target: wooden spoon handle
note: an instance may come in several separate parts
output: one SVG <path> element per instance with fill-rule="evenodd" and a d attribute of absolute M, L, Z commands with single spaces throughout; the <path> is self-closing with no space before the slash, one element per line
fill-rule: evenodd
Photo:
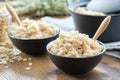
<path fill-rule="evenodd" d="M 107 16 L 102 22 L 100 25 L 100 26 L 96 32 L 92 39 L 94 40 L 94 41 L 98 39 L 98 38 L 105 30 L 108 26 L 111 20 L 111 16 Z"/>
<path fill-rule="evenodd" d="M 15 21 L 16 21 L 19 26 L 21 24 L 21 22 L 15 11 L 12 6 L 7 3 L 6 2 L 6 7 L 12 16 L 14 20 Z"/>

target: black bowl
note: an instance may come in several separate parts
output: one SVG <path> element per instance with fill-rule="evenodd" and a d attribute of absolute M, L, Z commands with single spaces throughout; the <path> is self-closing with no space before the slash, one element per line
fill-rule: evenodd
<path fill-rule="evenodd" d="M 36 39 L 29 39 L 25 38 L 27 39 L 20 38 L 16 38 L 13 36 L 12 35 L 9 30 L 8 35 L 10 39 L 15 46 L 17 48 L 21 51 L 27 54 L 29 54 L 35 56 L 41 55 L 41 54 L 46 52 L 46 45 L 51 41 L 55 39 L 59 36 L 59 32 L 60 32 L 59 28 L 56 29 L 56 34 L 52 36 L 46 38 Z"/>
<path fill-rule="evenodd" d="M 92 70 L 100 61 L 101 60 L 104 53 L 106 49 L 105 48 L 104 44 L 98 41 L 100 44 L 104 46 L 104 50 L 97 55 L 89 57 L 83 58 L 73 58 L 69 57 L 59 56 L 54 54 L 50 51 L 47 49 L 48 54 L 50 58 L 57 67 L 64 72 L 70 74 L 84 74 Z M 48 47 L 49 43 L 48 44 L 46 48 Z"/>
<path fill-rule="evenodd" d="M 84 33 L 87 34 L 92 38 L 94 35 L 96 31 L 100 25 L 100 24 L 106 16 L 98 16 L 86 15 L 77 13 L 73 10 L 77 7 L 82 6 L 86 6 L 87 4 L 90 0 L 84 0 L 86 1 L 82 0 L 79 0 L 82 2 L 73 3 L 72 2 L 70 6 L 69 4 L 69 8 L 71 15 L 72 15 L 76 30 L 79 30 L 80 33 Z M 105 31 L 99 38 L 98 40 L 102 41 L 103 42 L 109 42 L 120 41 L 120 35 L 116 33 L 119 33 L 120 27 L 120 13 L 114 13 L 109 15 L 111 15 L 111 21 L 108 27 Z M 67 0 L 68 2 L 72 0 Z M 109 35 L 111 36 L 108 36 Z"/>

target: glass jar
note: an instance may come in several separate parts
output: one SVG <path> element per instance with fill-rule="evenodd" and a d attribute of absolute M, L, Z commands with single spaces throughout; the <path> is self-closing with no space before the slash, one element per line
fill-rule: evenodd
<path fill-rule="evenodd" d="M 7 9 L 4 3 L 0 3 L 0 43 L 6 40 L 7 38 L 7 30 L 8 28 L 11 24 L 11 18 L 12 20 L 11 16 L 7 10 Z"/>

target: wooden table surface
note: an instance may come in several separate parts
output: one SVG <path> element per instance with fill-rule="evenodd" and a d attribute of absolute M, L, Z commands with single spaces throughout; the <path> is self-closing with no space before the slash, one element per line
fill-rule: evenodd
<path fill-rule="evenodd" d="M 10 63 L 8 64 L 9 68 L 7 69 L 6 70 L 5 65 L 0 65 L 0 80 L 120 80 L 120 59 L 118 59 L 105 55 L 104 56 L 101 62 L 98 66 L 88 73 L 84 75 L 70 75 L 65 73 L 61 71 L 55 66 L 47 55 L 46 53 L 45 55 L 38 57 L 34 57 L 24 54 L 22 54 L 22 56 L 27 57 L 31 57 L 32 59 L 33 60 L 29 61 L 33 63 L 32 68 L 30 71 L 26 71 L 25 68 L 27 67 L 28 63 L 29 62 L 23 62 L 23 61 L 12 63 Z"/>

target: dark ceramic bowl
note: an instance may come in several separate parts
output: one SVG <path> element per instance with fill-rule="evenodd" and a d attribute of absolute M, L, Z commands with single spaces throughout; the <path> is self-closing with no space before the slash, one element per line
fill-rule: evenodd
<path fill-rule="evenodd" d="M 69 2 L 73 0 L 67 0 L 69 4 L 69 8 L 71 15 L 72 15 L 76 30 L 79 30 L 80 33 L 83 33 L 87 34 L 92 38 L 96 31 L 100 25 L 100 24 L 106 16 L 98 16 L 86 15 L 77 13 L 73 10 L 77 7 L 82 6 L 86 6 L 90 0 L 80 0 L 79 2 L 75 3 L 73 3 Z M 109 42 L 120 41 L 120 35 L 116 33 L 119 33 L 120 31 L 120 13 L 114 13 L 109 15 L 111 15 L 111 21 L 108 27 L 102 35 L 100 36 L 98 40 L 99 40 L 106 43 L 107 42 Z"/>
<path fill-rule="evenodd" d="M 41 55 L 41 54 L 46 52 L 46 45 L 51 41 L 57 38 L 59 34 L 60 31 L 59 28 L 56 28 L 56 34 L 52 36 L 46 38 L 36 39 L 29 39 L 25 38 L 27 39 L 17 38 L 13 37 L 11 33 L 10 32 L 9 30 L 8 35 L 10 39 L 15 46 L 17 48 L 21 51 L 27 54 L 29 54 L 35 56 Z"/>
<path fill-rule="evenodd" d="M 50 58 L 57 67 L 64 72 L 70 74 L 84 74 L 90 71 L 95 67 L 96 67 L 96 66 L 100 61 L 101 60 L 104 53 L 106 49 L 105 48 L 104 44 L 98 41 L 100 44 L 104 46 L 104 50 L 97 55 L 89 57 L 83 58 L 75 58 L 67 57 L 59 56 L 54 54 L 50 51 L 47 49 L 48 54 Z M 48 44 L 46 48 L 48 47 L 49 43 Z"/>

